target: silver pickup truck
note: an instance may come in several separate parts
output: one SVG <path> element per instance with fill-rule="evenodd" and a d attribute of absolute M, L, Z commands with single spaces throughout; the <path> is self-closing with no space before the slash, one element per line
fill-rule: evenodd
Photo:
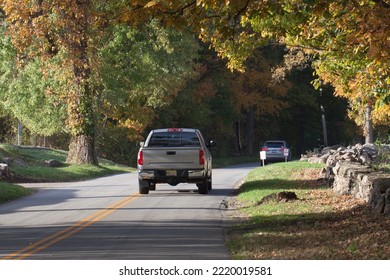
<path fill-rule="evenodd" d="M 138 153 L 137 164 L 138 169 L 139 191 L 140 194 L 148 194 L 150 190 L 156 190 L 156 183 L 167 183 L 174 186 L 180 183 L 196 183 L 200 194 L 207 194 L 212 188 L 212 157 L 208 148 L 216 144 L 212 141 L 206 143 L 200 131 L 196 129 L 182 128 L 167 128 L 163 129 L 152 130 L 147 137 L 146 142 L 142 143 Z"/>

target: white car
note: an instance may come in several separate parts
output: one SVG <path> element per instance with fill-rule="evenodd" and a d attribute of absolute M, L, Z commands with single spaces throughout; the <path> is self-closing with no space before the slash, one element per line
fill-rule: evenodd
<path fill-rule="evenodd" d="M 262 147 L 261 150 L 266 152 L 266 160 L 269 161 L 285 161 L 287 156 L 287 161 L 291 161 L 291 150 L 288 145 L 286 141 L 282 140 L 267 140 Z"/>

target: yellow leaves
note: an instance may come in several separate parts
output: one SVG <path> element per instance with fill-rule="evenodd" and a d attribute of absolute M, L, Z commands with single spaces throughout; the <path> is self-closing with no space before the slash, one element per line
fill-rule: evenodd
<path fill-rule="evenodd" d="M 119 126 L 128 128 L 129 129 L 136 130 L 137 132 L 142 133 L 145 127 L 144 128 L 144 124 L 136 120 L 134 120 L 126 119 L 126 120 L 119 122 Z"/>
<path fill-rule="evenodd" d="M 149 8 L 154 6 L 158 4 L 157 3 L 156 1 L 150 1 L 143 7 L 145 8 Z"/>
<path fill-rule="evenodd" d="M 227 7 L 237 3 L 235 2 L 242 2 L 239 0 L 232 1 L 228 0 L 221 1 L 209 0 L 197 0 L 196 2 L 196 6 L 200 7 L 207 10 L 218 10 L 222 8 L 223 6 Z M 224 1 L 224 6 L 223 4 Z"/>
<path fill-rule="evenodd" d="M 375 109 L 372 114 L 372 118 L 374 123 L 378 123 L 382 125 L 389 126 L 390 126 L 390 104 L 383 104 L 379 107 L 375 108 Z"/>

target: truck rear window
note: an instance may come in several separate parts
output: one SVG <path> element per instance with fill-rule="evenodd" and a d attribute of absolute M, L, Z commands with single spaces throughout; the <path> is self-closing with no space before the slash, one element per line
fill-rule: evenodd
<path fill-rule="evenodd" d="M 160 146 L 164 147 L 168 146 L 173 147 L 180 147 L 191 146 L 196 147 L 200 146 L 200 142 L 198 137 L 196 133 L 192 132 L 171 132 L 167 131 L 169 132 L 163 132 L 153 133 L 150 140 L 148 144 L 149 147 L 153 147 Z"/>

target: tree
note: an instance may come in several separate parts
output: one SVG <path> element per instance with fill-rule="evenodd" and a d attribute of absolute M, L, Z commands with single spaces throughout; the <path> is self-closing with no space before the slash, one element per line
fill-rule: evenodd
<path fill-rule="evenodd" d="M 126 3 L 121 1 L 93 1 L 87 0 L 73 1 L 69 0 L 61 1 L 32 1 L 22 0 L 14 1 L 2 0 L 1 5 L 5 15 L 5 26 L 15 49 L 17 61 L 15 65 L 20 75 L 34 65 L 41 73 L 34 73 L 35 77 L 43 81 L 37 91 L 43 92 L 49 102 L 56 100 L 66 108 L 66 125 L 72 136 L 67 161 L 71 163 L 87 163 L 98 164 L 95 150 L 97 117 L 100 112 L 107 118 L 115 118 L 126 126 L 141 126 L 138 122 L 145 124 L 152 119 L 153 108 L 156 108 L 169 101 L 180 86 L 181 81 L 190 71 L 193 56 L 189 52 L 196 53 L 196 45 L 188 43 L 188 38 L 179 32 L 173 33 L 149 24 L 150 20 L 145 11 L 145 17 L 141 14 L 136 17 L 138 22 L 146 23 L 143 28 L 144 36 L 120 23 L 121 14 L 127 9 Z M 169 41 L 175 36 L 187 49 L 180 50 L 177 43 L 173 44 Z M 55 82 L 48 82 L 54 73 L 56 74 Z M 137 113 L 128 113 L 133 109 Z M 39 96 L 35 92 L 32 96 Z M 20 85 L 16 79 L 15 84 Z M 27 76 L 32 79 L 33 75 Z M 136 6 L 131 8 L 137 10 Z"/>
<path fill-rule="evenodd" d="M 185 86 L 185 82 L 194 75 L 199 44 L 193 35 L 187 32 L 164 28 L 156 21 L 152 20 L 141 27 L 134 28 L 124 24 L 119 24 L 113 27 L 112 32 L 108 33 L 106 37 L 102 38 L 103 44 L 98 53 L 100 60 L 99 67 L 93 71 L 93 79 L 96 90 L 97 108 L 99 115 L 97 126 L 98 136 L 98 154 L 122 163 L 136 162 L 132 157 L 136 154 L 134 141 L 139 141 L 144 129 L 160 118 L 160 113 L 177 98 L 179 91 Z"/>
<path fill-rule="evenodd" d="M 386 1 L 376 0 L 350 1 L 351 0 L 333 1 L 318 0 L 314 1 L 297 0 L 265 1 L 239 0 L 235 1 L 215 0 L 185 1 L 172 0 L 170 1 L 149 1 L 146 6 L 152 11 L 171 15 L 171 21 L 180 18 L 196 28 L 203 40 L 211 42 L 213 46 L 221 56 L 229 60 L 229 66 L 234 69 L 242 69 L 244 62 L 256 48 L 265 44 L 274 43 L 284 44 L 289 48 L 300 48 L 315 59 L 313 65 L 320 79 L 330 83 L 334 86 L 336 95 L 347 97 L 352 105 L 360 111 L 364 111 L 368 102 L 373 103 L 373 121 L 378 124 L 390 124 L 390 109 L 389 101 L 390 95 L 389 62 L 390 44 L 388 40 L 390 29 L 390 6 Z"/>
<path fill-rule="evenodd" d="M 246 141 L 246 154 L 253 155 L 254 137 L 255 118 L 257 120 L 264 116 L 277 116 L 280 112 L 287 104 L 282 99 L 286 94 L 289 87 L 288 82 L 284 81 L 276 83 L 272 76 L 272 69 L 278 65 L 283 60 L 283 47 L 269 46 L 256 49 L 247 61 L 245 65 L 246 71 L 242 73 L 235 71 L 232 84 L 235 99 L 234 103 L 237 111 L 245 115 L 246 129 L 245 137 Z"/>
<path fill-rule="evenodd" d="M 57 101 L 55 96 L 49 93 L 49 89 L 56 87 L 56 76 L 60 76 L 60 72 L 55 72 L 53 68 L 50 73 L 46 73 L 45 79 L 40 69 L 43 67 L 41 60 L 37 59 L 32 60 L 17 71 L 16 53 L 8 37 L 3 33 L 4 29 L 1 29 L 0 40 L 0 91 L 1 103 L 6 111 L 18 119 L 34 133 L 47 136 L 64 131 L 63 122 L 64 120 L 65 106 Z"/>
<path fill-rule="evenodd" d="M 390 87 L 389 72 L 389 43 L 388 39 L 390 27 L 389 5 L 382 1 L 340 1 L 336 2 L 320 1 L 310 5 L 304 2 L 280 1 L 279 5 L 275 8 L 276 16 L 267 16 L 264 9 L 251 14 L 248 21 L 255 31 L 263 33 L 267 31 L 275 38 L 281 40 L 289 46 L 299 46 L 304 49 L 306 53 L 314 55 L 315 59 L 313 65 L 321 80 L 331 83 L 335 88 L 335 94 L 349 99 L 354 105 L 358 99 L 358 105 L 362 106 L 358 110 L 364 112 L 366 107 L 370 107 L 370 103 L 375 104 L 373 108 L 373 121 L 377 124 L 390 124 L 389 92 Z M 273 28 L 266 20 L 273 19 L 273 23 L 281 22 Z"/>
<path fill-rule="evenodd" d="M 178 28 L 190 27 L 199 34 L 202 40 L 210 42 L 221 56 L 228 59 L 230 67 L 234 69 L 243 69 L 244 62 L 256 49 L 267 44 L 283 44 L 290 48 L 299 47 L 315 59 L 314 66 L 320 79 L 333 84 L 337 94 L 348 98 L 353 106 L 363 106 L 369 102 L 373 104 L 373 122 L 384 123 L 389 122 L 389 43 L 387 39 L 389 34 L 389 6 L 385 1 L 375 0 L 349 1 L 345 0 L 336 2 L 321 0 L 310 1 L 300 0 L 265 1 L 243 0 L 232 1 L 222 0 L 154 0 L 121 1 L 61 0 L 46 1 L 38 0 L 0 0 L 1 6 L 5 14 L 5 25 L 17 54 L 17 68 L 23 68 L 32 61 L 39 58 L 39 67 L 43 66 L 42 77 L 46 77 L 49 69 L 55 69 L 61 60 L 62 84 L 49 91 L 67 105 L 67 125 L 72 135 L 68 162 L 97 163 L 95 151 L 96 113 L 100 88 L 96 83 L 98 75 L 96 71 L 99 67 L 99 51 L 105 37 L 121 22 L 139 27 L 153 17 L 166 26 L 174 26 Z"/>
<path fill-rule="evenodd" d="M 8 33 L 17 52 L 18 66 L 22 68 L 32 60 L 39 59 L 46 70 L 56 67 L 58 64 L 47 64 L 47 59 L 60 58 L 62 63 L 62 77 L 65 82 L 60 92 L 56 92 L 57 98 L 67 104 L 67 125 L 71 133 L 72 137 L 67 161 L 71 163 L 88 163 L 97 164 L 97 158 L 95 152 L 95 117 L 93 111 L 93 90 L 90 84 L 91 66 L 94 62 L 94 55 L 93 40 L 102 29 L 102 18 L 100 14 L 106 6 L 103 1 L 91 1 L 87 0 L 73 1 L 67 0 L 63 1 L 28 1 L 24 0 L 12 1 L 5 0 L 1 3 L 6 17 Z M 48 74 L 42 71 L 43 76 Z"/>
<path fill-rule="evenodd" d="M 198 44 L 193 35 L 185 32 L 162 28 L 156 21 L 152 21 L 136 29 L 120 24 L 114 27 L 112 32 L 106 39 L 105 44 L 99 52 L 100 62 L 99 68 L 95 70 L 93 80 L 98 81 L 96 85 L 99 104 L 99 110 L 105 117 L 117 120 L 120 125 L 135 124 L 143 128 L 148 125 L 155 116 L 155 111 L 170 103 L 177 93 L 184 85 L 186 80 L 193 75 L 198 48 Z"/>
<path fill-rule="evenodd" d="M 209 49 L 207 45 L 201 44 L 199 51 L 195 72 L 191 79 L 187 80 L 185 85 L 176 95 L 171 104 L 162 108 L 157 112 L 157 116 L 150 126 L 150 128 L 161 127 L 194 127 L 199 128 L 207 139 L 212 139 L 218 143 L 216 148 L 212 150 L 214 155 L 224 155 L 230 153 L 232 147 L 230 140 L 234 135 L 232 129 L 233 123 L 240 116 L 235 112 L 234 105 L 234 100 L 231 83 L 232 77 L 232 73 L 225 68 L 225 63 L 218 58 L 213 50 Z"/>

